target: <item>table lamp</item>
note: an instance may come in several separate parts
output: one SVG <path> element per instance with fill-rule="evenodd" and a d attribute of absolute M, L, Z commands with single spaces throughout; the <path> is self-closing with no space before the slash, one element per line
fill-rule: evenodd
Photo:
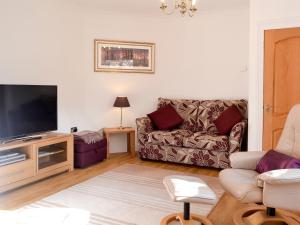
<path fill-rule="evenodd" d="M 123 112 L 123 108 L 128 107 L 130 107 L 130 105 L 127 97 L 122 97 L 118 96 L 115 100 L 114 104 L 112 105 L 115 107 L 117 107 L 121 109 L 121 113 L 120 128 L 123 129 L 122 123 L 123 117 L 122 113 L 123 114 L 122 110 Z"/>

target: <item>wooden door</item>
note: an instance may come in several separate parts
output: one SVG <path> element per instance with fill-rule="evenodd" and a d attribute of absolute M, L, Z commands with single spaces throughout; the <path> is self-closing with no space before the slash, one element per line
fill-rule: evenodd
<path fill-rule="evenodd" d="M 292 106 L 300 102 L 300 28 L 292 28 L 290 29 L 282 29 L 265 31 L 264 77 L 264 119 L 263 142 L 263 150 L 275 149 L 283 129 L 287 115 Z"/>

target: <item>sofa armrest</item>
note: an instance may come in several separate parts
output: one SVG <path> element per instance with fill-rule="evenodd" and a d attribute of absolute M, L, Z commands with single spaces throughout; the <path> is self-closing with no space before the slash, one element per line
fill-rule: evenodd
<path fill-rule="evenodd" d="M 154 129 L 153 130 L 153 125 L 151 121 L 148 117 L 141 117 L 143 118 L 138 118 L 136 119 L 137 131 L 137 135 L 138 145 L 144 145 L 145 143 L 148 139 L 148 133 L 152 132 Z"/>
<path fill-rule="evenodd" d="M 229 140 L 229 153 L 239 152 L 241 149 L 242 142 L 246 127 L 247 127 L 247 120 L 243 120 L 235 125 L 232 129 L 230 133 Z"/>
<path fill-rule="evenodd" d="M 260 181 L 264 182 L 268 184 L 286 184 L 299 183 L 300 185 L 300 169 L 280 169 L 278 170 L 274 170 L 270 171 L 260 174 L 257 178 L 258 181 Z"/>
<path fill-rule="evenodd" d="M 235 169 L 242 169 L 255 170 L 258 163 L 260 159 L 264 156 L 265 152 L 259 151 L 254 151 L 252 152 L 237 152 L 230 155 L 230 157 L 231 167 Z"/>
<path fill-rule="evenodd" d="M 138 118 L 136 119 L 137 131 L 143 133 L 149 133 L 153 131 L 154 130 L 153 125 L 151 121 L 148 117 L 141 117 L 143 118 Z"/>

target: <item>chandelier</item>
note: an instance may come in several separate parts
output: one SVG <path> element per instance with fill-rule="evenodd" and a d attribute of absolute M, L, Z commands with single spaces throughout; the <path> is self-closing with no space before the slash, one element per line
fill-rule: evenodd
<path fill-rule="evenodd" d="M 191 17 L 194 15 L 197 10 L 196 6 L 196 0 L 172 0 L 174 1 L 173 10 L 168 11 L 168 7 L 169 8 L 165 0 L 161 0 L 161 4 L 160 8 L 164 13 L 168 15 L 172 14 L 178 9 L 182 16 L 184 16 L 187 14 Z"/>

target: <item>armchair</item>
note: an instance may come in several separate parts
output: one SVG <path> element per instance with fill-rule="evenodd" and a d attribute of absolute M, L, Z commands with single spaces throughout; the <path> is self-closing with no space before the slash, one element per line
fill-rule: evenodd
<path fill-rule="evenodd" d="M 233 220 L 236 225 L 257 225 L 288 224 L 295 225 L 300 224 L 300 217 L 292 213 L 282 210 L 289 210 L 295 212 L 300 212 L 300 169 L 285 169 L 275 170 L 259 174 L 255 170 L 259 161 L 265 153 L 263 152 L 239 152 L 231 155 L 230 158 L 232 168 L 221 171 L 219 176 L 221 184 L 227 192 L 237 199 L 244 203 L 256 203 L 265 205 L 263 206 L 252 206 L 242 209 L 235 214 Z M 289 113 L 285 126 L 278 144 L 276 150 L 283 153 L 300 159 L 300 104 L 293 107 Z M 277 213 L 275 208 L 278 208 Z M 266 213 L 264 212 L 266 206 Z"/>

